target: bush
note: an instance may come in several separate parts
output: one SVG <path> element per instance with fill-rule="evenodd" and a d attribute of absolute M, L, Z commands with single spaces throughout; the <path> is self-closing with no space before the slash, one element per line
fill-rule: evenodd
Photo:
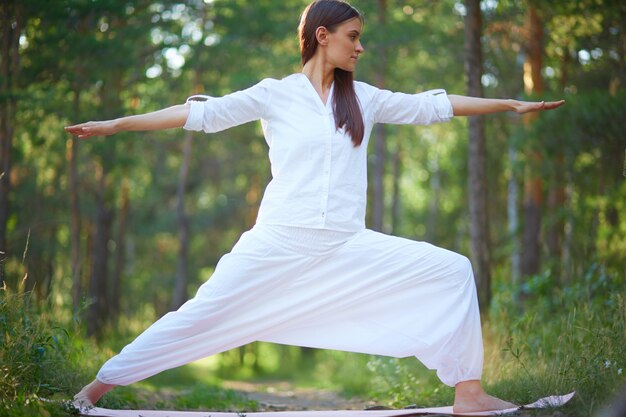
<path fill-rule="evenodd" d="M 69 408 L 60 404 L 41 402 L 37 399 L 54 397 L 68 399 L 79 389 L 87 378 L 86 372 L 94 370 L 85 368 L 85 362 L 98 357 L 96 348 L 80 336 L 80 327 L 78 321 L 72 318 L 63 321 L 61 311 L 48 300 L 38 303 L 32 293 L 13 293 L 3 288 L 0 292 L 0 415 L 14 416 L 29 415 L 66 415 L 70 412 Z"/>
<path fill-rule="evenodd" d="M 30 294 L 13 294 L 3 291 L 0 300 L 0 370 L 2 374 L 0 381 L 0 397 L 13 399 L 22 394 L 34 394 L 43 393 L 48 394 L 60 390 L 68 382 L 58 378 L 62 375 L 57 370 L 64 367 L 64 354 L 68 347 L 69 334 L 67 330 L 46 319 L 47 314 L 36 314 Z"/>
<path fill-rule="evenodd" d="M 497 381 L 493 385 L 508 398 L 523 402 L 547 395 L 576 391 L 576 397 L 566 409 L 570 416 L 590 416 L 610 399 L 626 382 L 626 284 L 617 274 L 609 274 L 596 264 L 592 264 L 578 281 L 559 286 L 548 273 L 533 277 L 518 289 L 505 285 L 497 291 L 489 321 L 484 328 L 488 351 L 486 373 L 489 380 Z"/>

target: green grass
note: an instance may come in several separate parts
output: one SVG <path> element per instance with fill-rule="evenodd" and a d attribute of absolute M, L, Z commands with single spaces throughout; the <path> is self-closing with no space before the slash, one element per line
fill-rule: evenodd
<path fill-rule="evenodd" d="M 86 356 L 94 357 L 93 345 L 83 338 L 73 337 L 77 323 L 71 319 L 62 325 L 57 310 L 53 308 L 49 302 L 37 303 L 31 293 L 11 293 L 4 289 L 0 293 L 0 415 L 13 416 L 28 416 L 40 414 L 46 416 L 68 415 L 67 408 L 57 404 L 40 403 L 37 398 L 54 398 L 76 390 L 89 368 L 80 366 Z"/>
<path fill-rule="evenodd" d="M 592 267 L 583 279 L 562 289 L 555 286 L 547 275 L 535 277 L 523 290 L 529 299 L 523 309 L 509 300 L 516 298 L 514 294 L 503 289 L 494 305 L 489 323 L 485 327 L 491 351 L 486 370 L 493 385 L 507 395 L 524 402 L 539 396 L 555 393 L 577 392 L 575 399 L 565 409 L 570 416 L 587 416 L 597 412 L 599 407 L 609 401 L 626 382 L 626 287 L 622 278 L 608 275 Z"/>

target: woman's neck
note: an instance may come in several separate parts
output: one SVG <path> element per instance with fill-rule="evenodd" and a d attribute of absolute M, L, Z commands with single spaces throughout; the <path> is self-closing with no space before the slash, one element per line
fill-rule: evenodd
<path fill-rule="evenodd" d="M 328 95 L 334 79 L 334 67 L 326 64 L 315 57 L 314 57 L 305 64 L 301 72 L 306 75 L 324 102 Z"/>

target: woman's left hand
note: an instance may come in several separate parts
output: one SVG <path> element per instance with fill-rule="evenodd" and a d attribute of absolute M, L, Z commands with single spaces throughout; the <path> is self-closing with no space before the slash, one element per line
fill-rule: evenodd
<path fill-rule="evenodd" d="M 544 102 L 546 101 L 536 102 L 516 101 L 514 107 L 514 111 L 521 114 L 531 112 L 545 110 L 549 110 L 557 108 L 564 104 L 565 100 L 558 100 L 560 101 Z"/>
<path fill-rule="evenodd" d="M 472 116 L 502 112 L 509 111 L 514 111 L 521 114 L 531 112 L 545 110 L 549 110 L 557 108 L 564 104 L 564 100 L 548 102 L 543 101 L 539 102 L 522 101 L 511 99 L 502 99 L 480 98 L 456 95 L 448 95 L 455 116 Z"/>

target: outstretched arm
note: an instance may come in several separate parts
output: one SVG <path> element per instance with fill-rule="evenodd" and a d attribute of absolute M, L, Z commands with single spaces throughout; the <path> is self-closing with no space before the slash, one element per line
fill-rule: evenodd
<path fill-rule="evenodd" d="M 87 138 L 93 136 L 108 136 L 123 131 L 136 131 L 159 130 L 174 128 L 183 127 L 188 117 L 190 106 L 189 104 L 183 104 L 144 114 L 124 117 L 116 119 L 103 121 L 92 121 L 80 124 L 65 127 L 66 131 L 80 138 Z"/>
<path fill-rule="evenodd" d="M 448 95 L 455 116 L 470 116 L 494 113 L 508 111 L 514 111 L 518 113 L 524 113 L 543 110 L 548 110 L 556 108 L 564 104 L 564 100 L 552 102 L 531 102 L 508 99 L 494 99 L 480 98 L 456 95 Z"/>

